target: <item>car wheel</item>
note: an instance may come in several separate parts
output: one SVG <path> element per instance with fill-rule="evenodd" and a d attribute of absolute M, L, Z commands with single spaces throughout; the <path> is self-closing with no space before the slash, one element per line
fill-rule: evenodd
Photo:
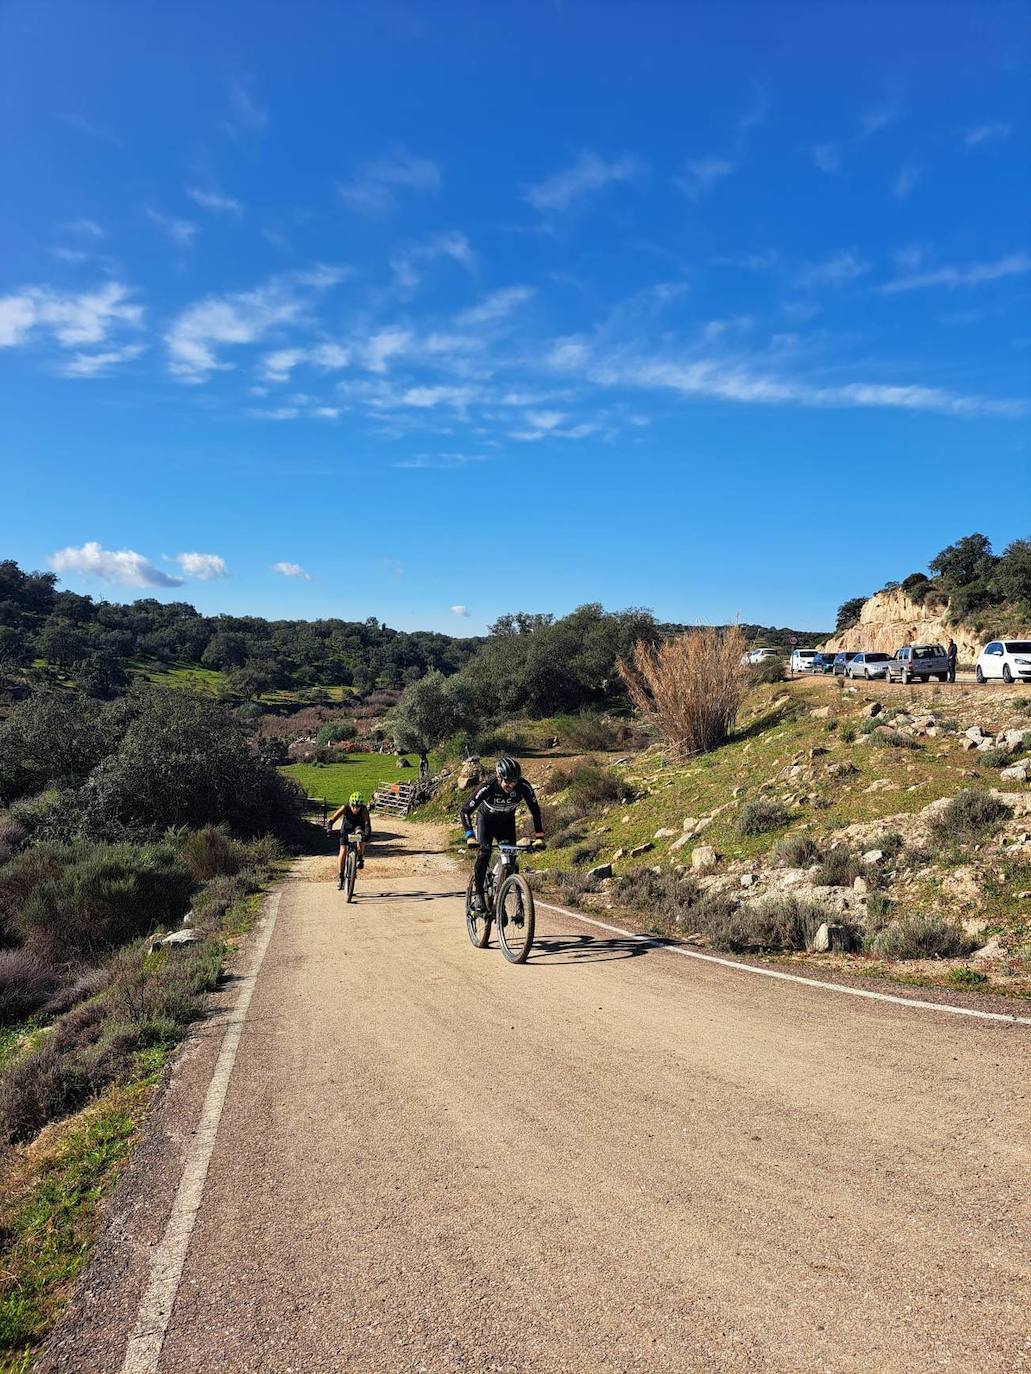
<path fill-rule="evenodd" d="M 1007 685 L 1011 685 L 1013 681 L 1013 676 L 1008 664 L 1004 664 L 1003 669 L 1003 678 Z"/>
<path fill-rule="evenodd" d="M 977 683 L 983 685 L 985 681 L 985 677 L 981 665 L 977 664 L 975 675 Z"/>

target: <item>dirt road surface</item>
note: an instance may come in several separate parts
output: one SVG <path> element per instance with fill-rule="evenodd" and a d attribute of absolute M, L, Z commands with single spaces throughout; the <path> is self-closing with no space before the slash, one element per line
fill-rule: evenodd
<path fill-rule="evenodd" d="M 1029 1369 L 1029 1029 L 879 1003 L 694 962 L 539 910 L 539 943 L 525 968 L 468 944 L 461 913 L 465 871 L 448 865 L 433 829 L 391 821 L 394 835 L 372 852 L 349 909 L 335 889 L 330 859 L 304 860 L 283 887 L 270 940 L 242 1024 L 234 1020 L 235 986 L 182 1055 L 145 1145 L 116 1195 L 98 1254 L 36 1369 L 97 1374 L 152 1370 L 167 1374 L 471 1372 L 787 1371 L 956 1371 L 1007 1374 Z M 202 1106 L 229 1036 L 239 1041 L 195 1215 L 179 1238 L 186 1257 L 165 1307 L 146 1304 L 167 1257 L 173 1200 L 199 1140 Z"/>

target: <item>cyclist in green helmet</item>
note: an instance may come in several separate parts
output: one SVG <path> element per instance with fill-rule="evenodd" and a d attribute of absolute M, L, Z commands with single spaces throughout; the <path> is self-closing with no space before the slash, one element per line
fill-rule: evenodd
<path fill-rule="evenodd" d="M 365 846 L 371 837 L 372 831 L 370 814 L 363 793 L 356 791 L 351 794 L 347 802 L 335 811 L 327 822 L 326 829 L 329 834 L 338 818 L 340 822 L 339 836 L 340 840 L 338 867 L 338 888 L 342 888 L 344 880 L 344 868 L 347 849 L 348 836 L 353 833 L 358 834 L 357 853 L 357 864 L 359 869 L 363 868 Z"/>

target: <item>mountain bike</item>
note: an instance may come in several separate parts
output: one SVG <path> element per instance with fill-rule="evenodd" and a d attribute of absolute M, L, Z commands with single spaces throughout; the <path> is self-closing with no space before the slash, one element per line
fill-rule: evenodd
<path fill-rule="evenodd" d="M 357 832 L 350 832 L 347 837 L 347 851 L 344 867 L 344 891 L 347 904 L 352 901 L 356 878 L 357 866 L 357 846 L 359 842 L 360 836 Z"/>
<path fill-rule="evenodd" d="M 492 922 L 496 922 L 500 947 L 506 959 L 513 963 L 525 963 L 531 949 L 535 927 L 535 909 L 533 895 L 525 878 L 519 873 L 518 854 L 534 847 L 529 843 L 511 845 L 499 843 L 499 858 L 485 875 L 484 888 L 485 912 L 476 911 L 473 904 L 476 893 L 474 876 L 470 876 L 466 896 L 466 925 L 471 944 L 480 949 L 488 946 Z"/>

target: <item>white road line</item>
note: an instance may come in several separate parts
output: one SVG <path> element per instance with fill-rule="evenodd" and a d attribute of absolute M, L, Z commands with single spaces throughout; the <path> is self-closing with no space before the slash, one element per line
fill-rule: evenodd
<path fill-rule="evenodd" d="M 991 1021 L 1031 1026 L 1031 1018 L 1003 1013 L 985 1011 L 861 989 L 752 965 L 645 936 L 587 916 L 573 910 L 538 900 L 536 905 L 598 928 L 654 947 L 670 954 L 716 964 L 742 972 L 823 989 L 836 993 L 894 1004 L 909 1008 L 918 1008 Z"/>
<path fill-rule="evenodd" d="M 280 901 L 279 891 L 270 897 L 265 918 L 257 938 L 250 972 L 242 977 L 240 991 L 227 1022 L 225 1033 L 195 1133 L 191 1140 L 179 1186 L 165 1232 L 151 1260 L 150 1276 L 139 1307 L 134 1330 L 130 1336 L 120 1374 L 155 1374 L 179 1287 L 186 1256 L 204 1191 L 209 1164 L 251 997 L 276 923 Z"/>

